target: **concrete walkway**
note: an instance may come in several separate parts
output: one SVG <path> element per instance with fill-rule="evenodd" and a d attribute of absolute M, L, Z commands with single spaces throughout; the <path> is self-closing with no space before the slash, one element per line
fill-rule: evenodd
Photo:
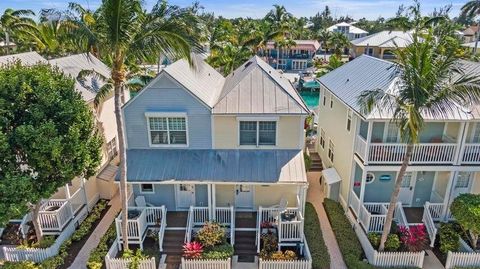
<path fill-rule="evenodd" d="M 72 269 L 83 269 L 85 268 L 91 252 L 94 248 L 98 246 L 101 238 L 106 232 L 114 220 L 121 208 L 121 202 L 119 192 L 117 192 L 110 202 L 109 205 L 111 206 L 93 232 L 85 243 L 72 264 L 69 268 Z"/>
<path fill-rule="evenodd" d="M 426 254 L 424 261 L 423 268 L 428 269 L 443 269 L 445 268 L 438 259 L 434 253 L 430 250 L 426 250 Z"/>
<path fill-rule="evenodd" d="M 324 240 L 328 250 L 331 262 L 330 268 L 335 269 L 347 269 L 346 264 L 344 263 L 342 255 L 340 251 L 334 234 L 322 203 L 324 198 L 324 195 L 321 189 L 319 180 L 322 172 L 308 172 L 307 176 L 309 185 L 307 196 L 307 201 L 313 204 L 317 212 Z"/>

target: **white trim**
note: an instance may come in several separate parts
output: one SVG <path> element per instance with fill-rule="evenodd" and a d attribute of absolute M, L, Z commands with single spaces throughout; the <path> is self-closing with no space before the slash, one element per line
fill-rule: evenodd
<path fill-rule="evenodd" d="M 186 211 L 188 210 L 190 206 L 195 206 L 196 202 L 196 184 L 192 183 L 177 183 L 179 184 L 174 184 L 175 194 L 175 207 L 176 211 Z M 192 203 L 188 206 L 186 207 L 179 207 L 179 199 L 178 195 L 180 191 L 180 185 L 192 185 L 193 187 L 192 199 Z"/>
<path fill-rule="evenodd" d="M 348 133 L 351 133 L 353 121 L 353 114 L 352 109 L 348 108 L 347 109 L 347 113 L 346 126 L 345 126 Z M 349 123 L 350 121 L 350 125 Z"/>
<path fill-rule="evenodd" d="M 148 111 L 144 113 L 146 118 L 153 117 L 187 117 L 187 113 L 185 112 L 160 112 L 152 111 Z"/>
<path fill-rule="evenodd" d="M 261 116 L 257 117 L 245 116 L 238 116 L 236 117 L 237 121 L 272 121 L 276 121 L 278 122 L 280 117 L 278 116 Z"/>
<path fill-rule="evenodd" d="M 268 120 L 271 118 L 263 118 L 260 120 L 257 118 L 250 118 L 244 117 L 244 119 L 240 120 L 238 119 L 243 117 L 237 117 L 237 126 L 238 132 L 237 130 L 238 139 L 237 144 L 239 148 L 252 149 L 273 149 L 277 147 L 278 145 L 279 132 L 278 131 L 279 122 L 277 118 L 277 120 Z M 275 144 L 271 145 L 260 145 L 259 142 L 259 136 L 260 132 L 259 128 L 260 126 L 260 122 L 271 122 L 271 121 L 275 122 Z M 247 122 L 245 121 L 256 122 L 256 145 L 241 145 L 241 132 L 240 123 L 243 122 Z"/>
<path fill-rule="evenodd" d="M 365 184 L 370 184 L 374 182 L 376 178 L 374 173 L 371 172 L 367 172 L 366 174 L 366 178 L 369 174 L 370 175 L 372 176 L 372 179 L 369 183 L 365 177 Z"/>
<path fill-rule="evenodd" d="M 140 184 L 139 185 L 139 193 L 142 194 L 154 194 L 155 192 L 155 185 L 157 184 L 151 183 L 142 183 Z M 143 185 L 152 185 L 152 191 L 144 191 L 143 189 Z"/>
<path fill-rule="evenodd" d="M 215 128 L 214 121 L 215 123 L 215 118 L 213 114 L 211 114 L 211 145 L 212 149 L 213 149 L 217 148 L 215 146 Z"/>
<path fill-rule="evenodd" d="M 153 112 L 151 113 L 156 113 L 155 116 L 147 116 L 147 112 L 146 111 L 145 115 L 147 127 L 149 147 L 154 148 L 166 148 L 164 147 L 173 148 L 185 148 L 189 147 L 189 134 L 188 117 L 186 113 L 182 114 L 171 113 Z M 166 118 L 167 120 L 167 136 L 168 144 L 152 144 L 151 136 L 150 121 L 149 123 L 150 118 Z M 180 118 L 185 118 L 185 122 L 186 144 L 171 144 L 170 141 L 169 118 L 175 118 L 175 117 Z"/>

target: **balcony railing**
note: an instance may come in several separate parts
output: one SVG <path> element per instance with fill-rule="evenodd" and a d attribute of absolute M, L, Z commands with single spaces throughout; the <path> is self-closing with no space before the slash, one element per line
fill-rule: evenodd
<path fill-rule="evenodd" d="M 371 164 L 401 164 L 406 153 L 407 148 L 407 144 L 399 143 L 370 143 L 367 147 L 367 142 L 362 137 L 357 136 L 355 147 L 355 152 L 365 161 Z M 415 144 L 413 150 L 412 155 L 410 160 L 410 164 L 427 164 L 431 163 L 438 164 L 453 164 L 455 161 L 455 156 L 457 148 L 457 143 L 421 143 L 419 144 Z M 480 146 L 477 151 L 469 150 L 467 155 L 480 157 Z M 473 154 L 473 152 L 478 152 L 478 155 Z M 365 158 L 367 154 L 369 158 Z"/>
<path fill-rule="evenodd" d="M 462 163 L 465 164 L 476 164 L 480 163 L 480 144 L 478 143 L 467 143 L 466 145 L 465 143 L 462 159 Z"/>

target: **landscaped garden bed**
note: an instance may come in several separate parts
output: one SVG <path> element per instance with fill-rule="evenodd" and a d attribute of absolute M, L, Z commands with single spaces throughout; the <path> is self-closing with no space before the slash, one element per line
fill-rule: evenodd
<path fill-rule="evenodd" d="M 35 268 L 64 269 L 69 267 L 82 247 L 101 219 L 108 209 L 106 200 L 100 200 L 95 206 L 85 220 L 75 229 L 73 222 L 69 224 L 63 232 L 54 241 L 51 236 L 46 236 L 41 242 L 52 242 L 50 246 L 43 248 L 36 247 L 36 248 L 21 246 L 17 247 L 18 251 L 13 250 L 8 254 L 17 261 L 7 262 L 6 263 L 7 268 L 28 268 L 27 265 L 31 268 Z M 32 259 L 38 263 L 28 262 L 19 262 L 23 259 Z M 46 247 L 45 243 L 42 245 Z"/>
<path fill-rule="evenodd" d="M 314 207 L 311 203 L 305 203 L 305 218 L 304 231 L 306 239 L 312 258 L 312 269 L 326 269 L 330 268 L 330 258 L 327 247 L 326 247 L 320 227 L 320 225 L 317 213 Z"/>

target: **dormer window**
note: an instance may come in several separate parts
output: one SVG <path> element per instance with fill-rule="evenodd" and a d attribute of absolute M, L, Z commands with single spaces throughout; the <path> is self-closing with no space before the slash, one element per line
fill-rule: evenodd
<path fill-rule="evenodd" d="M 148 124 L 149 137 L 151 146 L 188 146 L 187 121 L 187 117 L 184 115 L 171 115 L 153 114 L 149 113 L 151 114 L 147 114 Z"/>

